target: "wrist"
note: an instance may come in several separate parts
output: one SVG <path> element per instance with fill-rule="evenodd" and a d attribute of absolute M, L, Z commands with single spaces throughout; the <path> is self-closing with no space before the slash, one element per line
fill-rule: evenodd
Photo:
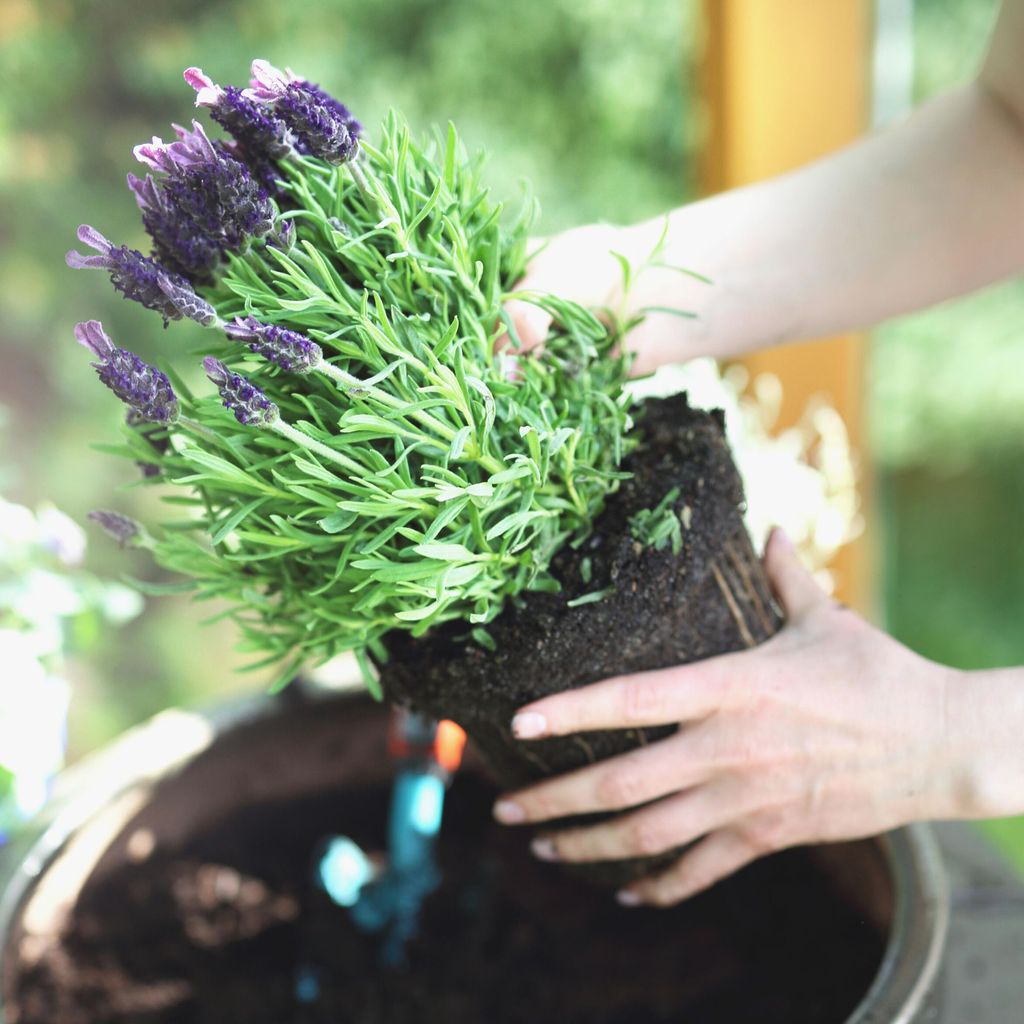
<path fill-rule="evenodd" d="M 619 306 L 624 319 L 643 318 L 643 323 L 631 334 L 631 346 L 638 354 L 635 373 L 645 373 L 662 364 L 684 362 L 699 356 L 729 357 L 729 344 L 722 345 L 713 330 L 714 306 L 720 297 L 719 267 L 712 255 L 712 237 L 697 209 L 702 204 L 692 204 L 643 222 L 618 228 L 613 248 L 627 259 L 632 269 L 630 290 Z"/>
<path fill-rule="evenodd" d="M 1024 721 L 1024 669 L 1007 669 L 969 672 L 952 672 L 948 682 L 947 738 L 953 771 L 950 813 L 944 816 L 975 819 L 1003 817 L 1024 813 L 1024 744 L 1021 740 L 1021 726 Z"/>

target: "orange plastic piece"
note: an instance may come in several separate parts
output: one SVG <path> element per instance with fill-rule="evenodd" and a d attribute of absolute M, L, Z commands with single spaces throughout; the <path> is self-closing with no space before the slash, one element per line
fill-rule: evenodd
<path fill-rule="evenodd" d="M 457 770 L 460 764 L 467 737 L 464 731 L 454 722 L 450 720 L 443 720 L 438 723 L 434 745 L 434 753 L 439 764 L 446 770 L 453 773 Z"/>

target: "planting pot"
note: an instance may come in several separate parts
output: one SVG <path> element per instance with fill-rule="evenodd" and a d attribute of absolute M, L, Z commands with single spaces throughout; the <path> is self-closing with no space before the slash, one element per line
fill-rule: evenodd
<path fill-rule="evenodd" d="M 471 758 L 449 792 L 439 851 L 444 881 L 426 904 L 406 968 L 389 973 L 378 966 L 376 939 L 365 935 L 310 882 L 313 852 L 326 833 L 345 833 L 370 850 L 382 846 L 391 766 L 386 753 L 387 711 L 364 698 L 297 690 L 286 698 L 263 698 L 212 716 L 173 712 L 159 717 L 64 777 L 54 801 L 19 847 L 0 851 L 2 1024 L 110 1024 L 352 1022 L 359 1024 L 570 1022 L 574 1024 L 719 1024 L 908 1024 L 922 1022 L 943 946 L 949 904 L 935 844 L 927 828 L 901 829 L 879 839 L 777 854 L 676 909 L 621 909 L 606 893 L 528 856 L 525 835 L 493 825 L 487 811 L 496 791 Z M 315 1000 L 297 1000 L 298 979 L 315 979 Z"/>

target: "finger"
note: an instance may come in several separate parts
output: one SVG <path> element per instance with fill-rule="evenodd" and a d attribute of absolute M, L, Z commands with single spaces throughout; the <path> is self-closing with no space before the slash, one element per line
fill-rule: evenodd
<path fill-rule="evenodd" d="M 504 796 L 495 804 L 495 816 L 501 822 L 511 824 L 535 822 L 574 815 L 631 808 L 704 781 L 712 769 L 706 757 L 694 756 L 694 745 L 688 736 L 681 733 L 630 752 L 537 784 L 527 789 Z"/>
<path fill-rule="evenodd" d="M 724 785 L 709 784 L 670 796 L 650 806 L 590 827 L 567 830 L 537 838 L 532 845 L 533 853 L 542 859 L 574 862 L 621 859 L 656 855 L 690 842 L 720 826 L 736 814 L 735 803 Z"/>
<path fill-rule="evenodd" d="M 770 535 L 766 548 L 764 562 L 769 581 L 782 604 L 788 619 L 797 619 L 828 598 L 803 565 L 788 535 L 779 528 L 775 528 Z"/>
<path fill-rule="evenodd" d="M 618 901 L 628 906 L 644 904 L 659 906 L 670 906 L 699 893 L 732 874 L 755 859 L 759 854 L 736 830 L 723 829 L 708 836 L 682 856 L 676 864 L 654 877 L 635 882 L 618 893 Z"/>
<path fill-rule="evenodd" d="M 508 332 L 500 337 L 495 347 L 497 352 L 512 346 L 515 351 L 526 352 L 543 344 L 553 320 L 552 315 L 536 304 L 520 299 L 509 299 L 505 306 L 505 310 L 509 317 L 519 341 L 519 346 L 515 349 L 515 342 Z M 529 277 L 521 283 L 520 289 L 527 289 Z"/>
<path fill-rule="evenodd" d="M 740 690 L 740 684 L 750 665 L 748 651 L 720 656 L 689 665 L 617 677 L 551 696 L 525 706 L 516 713 L 511 722 L 512 733 L 519 739 L 532 739 L 587 731 L 660 725 L 702 718 L 732 703 Z"/>

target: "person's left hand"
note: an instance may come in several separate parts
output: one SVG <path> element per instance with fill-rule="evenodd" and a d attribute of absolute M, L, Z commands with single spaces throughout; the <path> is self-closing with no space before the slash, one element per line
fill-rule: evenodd
<path fill-rule="evenodd" d="M 679 732 L 663 740 L 501 798 L 494 808 L 497 819 L 506 824 L 532 823 L 579 814 L 633 809 L 597 824 L 550 833 L 534 841 L 534 854 L 547 860 L 588 861 L 655 855 L 698 840 L 667 872 L 633 884 L 618 895 L 622 903 L 673 904 L 706 888 L 759 856 L 799 844 L 864 837 L 913 820 L 957 816 L 970 780 L 968 757 L 951 719 L 950 700 L 959 695 L 961 674 L 924 660 L 826 596 L 800 564 L 789 540 L 776 530 L 764 556 L 768 574 L 788 616 L 784 630 L 758 648 L 679 667 L 617 678 L 543 699 L 520 710 L 512 721 L 513 733 L 523 739 L 682 722 Z"/>

